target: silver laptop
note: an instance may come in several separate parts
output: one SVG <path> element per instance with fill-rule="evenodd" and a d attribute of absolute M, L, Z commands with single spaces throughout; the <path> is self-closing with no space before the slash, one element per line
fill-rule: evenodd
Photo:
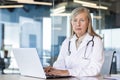
<path fill-rule="evenodd" d="M 15 48 L 14 47 L 13 52 L 15 58 L 20 71 L 20 74 L 25 76 L 29 76 L 42 78 L 46 78 L 43 68 L 38 55 L 37 52 L 38 51 L 34 48 Z"/>
<path fill-rule="evenodd" d="M 40 61 L 36 48 L 14 48 L 13 51 L 14 56 L 18 65 L 20 72 L 20 74 L 24 76 L 28 76 L 40 78 L 45 78 L 49 79 L 58 78 L 63 78 L 72 77 L 70 76 L 46 76 L 44 71 L 43 68 L 43 67 Z"/>

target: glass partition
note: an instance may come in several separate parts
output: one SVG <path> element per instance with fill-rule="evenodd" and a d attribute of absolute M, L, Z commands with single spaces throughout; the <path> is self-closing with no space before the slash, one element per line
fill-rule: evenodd
<path fill-rule="evenodd" d="M 12 53 L 12 48 L 36 48 L 38 52 L 38 54 L 42 62 L 43 66 L 46 66 L 53 65 L 54 61 L 57 59 L 62 43 L 66 37 L 69 37 L 71 33 L 70 22 L 70 14 L 73 9 L 77 7 L 83 6 L 88 8 L 90 10 L 92 18 L 93 26 L 94 30 L 99 34 L 100 34 L 103 39 L 104 47 L 105 50 L 116 50 L 117 60 L 117 70 L 119 73 L 120 69 L 120 44 L 119 33 L 120 33 L 119 29 L 120 25 L 119 21 L 120 19 L 120 11 L 119 9 L 120 5 L 120 1 L 118 0 L 50 0 L 52 1 L 46 0 L 41 0 L 43 1 L 49 2 L 53 5 L 45 5 L 31 4 L 27 4 L 25 3 L 23 7 L 19 8 L 0 8 L 0 45 L 1 55 L 3 55 L 4 51 L 7 50 L 9 55 L 10 61 L 10 65 L 5 69 L 18 69 L 18 65 L 17 67 L 14 57 Z M 8 73 L 7 70 L 4 72 Z M 40 0 L 35 0 L 39 2 Z M 7 47 L 10 46 L 9 48 Z"/>

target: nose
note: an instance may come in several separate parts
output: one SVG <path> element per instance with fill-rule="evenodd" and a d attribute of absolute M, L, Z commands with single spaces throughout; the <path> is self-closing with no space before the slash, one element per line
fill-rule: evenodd
<path fill-rule="evenodd" d="M 79 27 L 80 25 L 80 21 L 77 21 L 77 23 L 76 23 Z"/>

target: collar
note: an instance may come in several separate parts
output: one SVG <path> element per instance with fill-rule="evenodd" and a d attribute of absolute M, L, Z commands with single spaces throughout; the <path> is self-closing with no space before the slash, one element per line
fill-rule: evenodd
<path fill-rule="evenodd" d="M 83 41 L 87 41 L 91 40 L 92 36 L 88 33 L 86 33 L 83 39 Z M 74 34 L 70 39 L 70 41 L 76 41 L 78 39 L 76 35 Z"/>

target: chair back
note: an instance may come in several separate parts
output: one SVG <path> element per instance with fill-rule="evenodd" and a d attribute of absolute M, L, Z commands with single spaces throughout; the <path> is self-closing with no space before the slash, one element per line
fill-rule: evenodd
<path fill-rule="evenodd" d="M 101 70 L 101 74 L 104 75 L 109 75 L 111 73 L 111 69 L 114 55 L 115 52 L 116 54 L 116 51 L 104 51 L 104 62 Z"/>

